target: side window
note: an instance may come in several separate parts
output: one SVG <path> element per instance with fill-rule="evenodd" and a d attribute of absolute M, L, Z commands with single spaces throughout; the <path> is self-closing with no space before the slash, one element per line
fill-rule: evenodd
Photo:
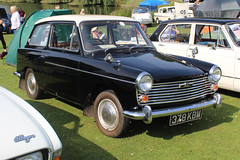
<path fill-rule="evenodd" d="M 205 25 L 196 25 L 195 40 L 195 42 L 193 43 L 200 45 L 208 45 L 210 41 L 210 43 L 215 43 L 215 46 L 219 47 L 223 47 L 227 48 L 230 47 L 230 46 L 221 28 L 217 26 Z"/>
<path fill-rule="evenodd" d="M 36 46 L 45 46 L 47 45 L 50 29 L 50 25 L 48 24 L 42 24 L 44 25 L 40 25 L 35 28 L 31 37 L 29 41 L 29 45 Z"/>
<path fill-rule="evenodd" d="M 51 37 L 50 42 L 50 47 L 65 49 L 70 50 L 78 50 L 79 48 L 78 40 L 78 36 L 74 25 L 72 24 L 54 24 L 52 27 Z"/>
<path fill-rule="evenodd" d="M 191 25 L 189 24 L 181 24 L 179 25 L 171 25 L 167 26 L 166 30 L 160 35 L 160 40 L 163 41 L 168 42 L 166 41 L 181 43 L 189 43 L 190 32 L 191 30 Z"/>

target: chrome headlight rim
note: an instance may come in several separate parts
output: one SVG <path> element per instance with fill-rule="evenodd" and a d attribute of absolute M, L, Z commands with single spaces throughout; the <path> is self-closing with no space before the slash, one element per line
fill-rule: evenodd
<path fill-rule="evenodd" d="M 136 80 L 136 86 L 138 91 L 142 93 L 145 93 L 151 90 L 153 85 L 153 80 L 152 76 L 148 73 L 147 72 L 143 72 L 139 74 Z M 141 85 L 141 81 L 143 78 L 147 78 L 145 77 L 149 78 L 150 81 L 149 86 L 144 85 L 146 86 L 145 87 Z"/>
<path fill-rule="evenodd" d="M 209 81 L 214 82 L 218 82 L 221 78 L 222 72 L 220 68 L 221 67 L 219 67 L 216 65 L 214 65 L 214 67 L 213 65 L 209 71 L 209 77 L 208 75 Z M 217 73 L 220 73 L 218 75 L 214 75 Z"/>

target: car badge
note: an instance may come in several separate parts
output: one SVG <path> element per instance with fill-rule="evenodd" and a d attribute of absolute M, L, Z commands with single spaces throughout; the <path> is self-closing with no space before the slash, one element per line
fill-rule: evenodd
<path fill-rule="evenodd" d="M 193 86 L 193 84 L 191 83 L 187 83 L 189 82 L 181 84 L 180 83 L 179 88 L 188 88 Z"/>
<path fill-rule="evenodd" d="M 31 139 L 37 137 L 33 134 L 25 137 L 22 133 L 22 135 L 16 136 L 14 139 L 14 140 L 15 143 L 19 142 L 24 141 L 27 143 L 29 143 Z"/>

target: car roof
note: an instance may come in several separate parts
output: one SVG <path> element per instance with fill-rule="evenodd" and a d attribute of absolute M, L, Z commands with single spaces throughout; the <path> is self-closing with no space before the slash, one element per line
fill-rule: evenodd
<path fill-rule="evenodd" d="M 184 18 L 180 19 L 177 19 L 169 20 L 161 22 L 161 24 L 176 23 L 190 23 L 188 22 L 193 23 L 191 22 L 196 23 L 212 23 L 222 25 L 224 25 L 228 23 L 231 23 L 238 22 L 239 24 L 240 20 L 238 19 L 212 19 L 196 18 Z"/>
<path fill-rule="evenodd" d="M 0 8 L 0 17 L 3 18 L 7 18 L 7 14 L 5 8 Z"/>
<path fill-rule="evenodd" d="M 59 21 L 75 21 L 78 25 L 80 22 L 87 21 L 104 21 L 109 20 L 109 21 L 113 20 L 128 21 L 132 21 L 137 22 L 137 21 L 131 18 L 118 16 L 101 15 L 60 15 L 58 16 L 53 16 L 45 18 L 39 20 L 34 24 L 44 23 L 42 22 Z"/>

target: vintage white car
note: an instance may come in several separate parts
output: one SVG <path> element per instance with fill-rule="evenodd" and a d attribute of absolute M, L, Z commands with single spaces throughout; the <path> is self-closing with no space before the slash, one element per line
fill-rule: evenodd
<path fill-rule="evenodd" d="M 151 13 L 147 7 L 137 7 L 139 8 L 134 8 L 132 12 L 132 17 L 130 17 L 136 20 L 142 24 L 152 24 L 153 22 L 152 14 Z"/>
<path fill-rule="evenodd" d="M 28 160 L 59 160 L 61 155 L 62 145 L 57 135 L 51 126 L 41 114 L 29 104 L 25 101 L 11 92 L 0 86 L 0 124 L 1 130 L 0 135 L 1 139 L 0 146 L 0 159 Z"/>
<path fill-rule="evenodd" d="M 162 21 L 174 19 L 180 18 L 184 18 L 182 17 L 181 17 L 176 14 L 176 11 L 175 6 L 170 6 L 166 7 L 163 7 L 159 8 L 157 13 L 154 13 L 154 21 L 158 24 Z M 193 11 L 191 10 L 186 10 L 188 11 L 182 10 L 180 10 L 181 14 L 186 14 L 186 18 L 193 17 Z M 190 8 L 190 5 L 189 6 Z M 186 12 L 188 13 L 185 13 Z"/>
<path fill-rule="evenodd" d="M 194 58 L 216 64 L 222 69 L 222 77 L 219 83 L 219 87 L 225 89 L 240 92 L 240 73 L 238 69 L 240 68 L 240 20 L 228 20 L 206 19 L 176 19 L 162 22 L 150 38 L 155 46 L 159 52 Z"/>
<path fill-rule="evenodd" d="M 168 7 L 163 7 L 159 8 L 157 13 L 154 13 L 154 21 L 158 24 L 162 21 L 173 19 L 174 19 L 175 15 L 175 8 L 174 6 L 170 6 Z"/>

